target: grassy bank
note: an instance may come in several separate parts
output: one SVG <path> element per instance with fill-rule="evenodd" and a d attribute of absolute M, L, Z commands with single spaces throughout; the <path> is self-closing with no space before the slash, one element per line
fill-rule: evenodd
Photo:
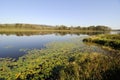
<path fill-rule="evenodd" d="M 17 60 L 12 59 L 8 58 L 1 58 L 0 61 L 0 80 L 116 80 L 120 79 L 119 75 L 120 73 L 120 53 L 112 54 L 105 54 L 93 52 L 88 52 L 88 49 L 90 49 L 90 47 L 82 46 L 81 48 L 81 45 L 85 45 L 81 43 L 79 39 L 77 39 L 75 40 L 66 41 L 60 42 L 54 42 L 47 44 L 45 49 L 37 50 L 36 49 L 27 51 L 28 54 L 25 55 L 21 57 Z"/>
<path fill-rule="evenodd" d="M 105 35 L 102 35 L 92 36 L 83 40 L 85 42 L 89 42 L 96 43 L 101 45 L 108 46 L 115 49 L 120 49 L 120 34 L 109 34 Z"/>
<path fill-rule="evenodd" d="M 49 29 L 51 30 L 47 29 L 43 30 L 45 29 L 41 30 L 43 29 L 19 29 L 13 28 L 15 29 L 0 29 L 0 32 L 111 32 L 109 31 L 94 30 L 76 30 L 78 29 L 74 30 L 55 30 L 53 29 L 54 30 Z"/>

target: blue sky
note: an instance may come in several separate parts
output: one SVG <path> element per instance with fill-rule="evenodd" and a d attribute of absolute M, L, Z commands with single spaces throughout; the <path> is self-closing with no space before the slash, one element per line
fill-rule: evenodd
<path fill-rule="evenodd" d="M 39 24 L 56 25 L 60 25 L 75 26 L 82 26 L 99 25 L 104 25 L 109 26 L 114 29 L 116 29 L 120 28 L 120 0 L 0 0 L 0 23 L 24 23 Z"/>

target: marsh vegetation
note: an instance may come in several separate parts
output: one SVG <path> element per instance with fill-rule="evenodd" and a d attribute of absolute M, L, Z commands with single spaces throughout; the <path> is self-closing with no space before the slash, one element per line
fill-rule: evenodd
<path fill-rule="evenodd" d="M 78 80 L 83 79 L 88 80 L 92 79 L 103 80 L 114 80 L 112 79 L 118 80 L 120 77 L 119 78 L 120 70 L 120 53 L 113 54 L 115 53 L 108 54 L 104 54 L 101 52 L 96 52 L 97 49 L 93 46 L 94 47 L 86 47 L 82 42 L 81 44 L 82 39 L 78 38 L 76 39 L 72 39 L 72 43 L 70 39 L 70 41 L 65 41 L 61 42 L 61 41 L 54 42 L 47 44 L 45 49 L 38 50 L 38 49 L 29 50 L 26 55 L 25 55 L 21 57 L 17 60 L 10 58 L 1 58 L 0 61 L 0 78 L 4 80 L 4 79 L 9 80 L 51 80 L 56 80 L 54 79 L 63 80 Z M 83 45 L 82 47 L 79 45 Z"/>
<path fill-rule="evenodd" d="M 1 35 L 0 36 L 0 42 L 1 46 L 0 51 L 1 51 L 5 49 L 5 51 L 9 50 L 11 50 L 7 52 L 8 54 L 6 58 L 6 56 L 2 57 L 0 55 L 0 80 L 119 80 L 120 78 L 119 76 L 120 72 L 120 59 L 119 42 L 120 36 L 118 35 L 108 35 L 108 33 L 106 35 L 98 35 L 101 31 L 94 31 L 94 33 L 90 32 L 93 30 L 96 30 L 97 27 L 91 26 L 88 33 L 88 28 L 83 28 L 79 27 L 79 31 L 80 32 L 77 32 L 78 30 L 75 31 L 75 29 L 78 29 L 77 27 L 73 29 L 72 27 L 67 30 L 66 27 L 60 27 L 58 28 L 64 31 L 56 31 L 52 29 L 48 29 L 52 31 L 49 32 L 44 30 L 48 30 L 45 28 L 50 28 L 47 26 L 41 31 L 35 25 L 30 29 L 26 29 L 25 27 L 18 31 L 18 32 L 13 30 L 12 28 L 10 32 L 8 31 L 11 29 L 4 29 L 0 30 Z M 83 39 L 86 42 L 94 42 L 98 44 L 102 43 L 102 45 L 111 46 L 114 42 L 114 47 L 108 50 L 105 49 L 100 46 L 94 45 L 88 45 L 85 43 L 83 43 Z M 12 49 L 17 50 L 14 55 L 17 55 L 14 57 L 10 57 L 12 54 Z M 16 25 L 20 27 L 21 26 L 27 26 L 25 25 L 16 24 L 14 27 L 14 30 Z M 104 28 L 98 27 L 102 30 L 102 29 L 109 29 L 105 33 L 111 29 L 107 28 Z M 81 33 L 80 30 L 83 31 L 83 29 L 87 31 Z M 4 52 L 0 52 L 0 54 L 5 54 L 4 50 Z M 102 39 L 108 42 L 101 41 L 101 39 Z M 8 46 L 2 47 L 7 44 L 9 44 Z M 23 51 L 25 53 L 21 55 L 20 55 Z M 25 46 L 24 45 L 28 44 L 29 42 L 29 45 Z M 55 29 L 57 28 L 53 27 L 51 27 Z M 91 35 L 95 35 L 91 37 L 90 38 Z M 15 45 L 10 45 L 13 43 Z M 99 41 L 94 41 L 94 40 L 98 40 Z M 112 44 L 109 42 L 113 42 Z M 34 31 L 30 31 L 33 30 L 34 28 Z M 104 33 L 103 31 L 102 32 L 102 34 Z M 2 27 L 4 26 L 3 24 Z"/>
<path fill-rule="evenodd" d="M 120 34 L 105 34 L 107 35 L 102 35 L 92 36 L 83 40 L 85 42 L 90 42 L 95 43 L 106 46 L 111 47 L 115 49 L 119 49 L 120 51 Z"/>

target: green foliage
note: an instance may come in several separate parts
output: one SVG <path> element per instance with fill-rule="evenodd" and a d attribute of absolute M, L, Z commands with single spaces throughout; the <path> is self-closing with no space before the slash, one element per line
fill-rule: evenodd
<path fill-rule="evenodd" d="M 91 42 L 96 43 L 102 45 L 111 47 L 115 49 L 120 49 L 120 34 L 109 34 L 105 35 L 102 35 L 92 36 L 89 38 L 84 39 L 83 41 L 86 42 Z"/>
<path fill-rule="evenodd" d="M 54 42 L 47 44 L 45 49 L 37 50 L 38 49 L 29 50 L 27 54 L 21 57 L 17 60 L 9 58 L 1 58 L 0 61 L 0 79 L 11 80 L 105 80 L 115 79 L 116 80 L 120 78 L 119 76 L 120 70 L 120 53 L 113 54 L 109 54 L 95 53 L 94 50 L 97 50 L 93 47 L 90 47 L 92 48 L 85 46 L 81 41 L 83 40 L 80 38 L 75 38 L 77 39 L 72 39 L 69 41 L 58 42 Z M 91 52 L 88 51 L 92 50 L 91 51 Z"/>

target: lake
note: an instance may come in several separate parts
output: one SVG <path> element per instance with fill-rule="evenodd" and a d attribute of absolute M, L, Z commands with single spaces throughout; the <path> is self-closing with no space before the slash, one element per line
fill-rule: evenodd
<path fill-rule="evenodd" d="M 86 32 L 82 33 L 77 33 L 79 32 L 75 33 L 67 32 L 68 33 L 64 32 L 56 32 L 58 33 L 50 32 L 52 33 L 44 32 L 35 32 L 37 33 L 33 32 L 35 33 L 31 32 L 21 32 L 23 33 L 19 32 L 4 32 L 0 33 L 0 58 L 4 58 L 8 57 L 13 58 L 17 58 L 24 55 L 25 54 L 27 53 L 23 50 L 36 49 L 46 48 L 45 47 L 45 45 L 48 43 L 58 41 L 65 41 L 76 38 L 89 37 L 87 36 L 98 34 L 104 34 L 106 33 L 101 33 L 93 32 L 95 33 L 89 32 L 91 33 Z M 94 46 L 90 45 L 92 46 L 87 45 L 82 42 L 82 44 L 83 44 L 85 45 L 81 45 L 81 47 L 82 49 L 82 46 L 91 47 L 93 48 L 89 50 L 88 48 L 88 52 L 94 51 L 99 52 L 106 52 L 104 53 L 108 52 L 104 50 L 98 46 Z"/>

